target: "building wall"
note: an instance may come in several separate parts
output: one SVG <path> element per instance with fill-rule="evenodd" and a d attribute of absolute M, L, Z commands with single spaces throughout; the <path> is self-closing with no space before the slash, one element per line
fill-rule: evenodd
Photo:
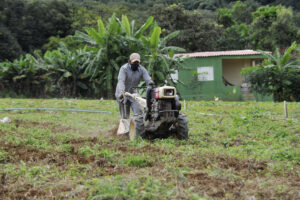
<path fill-rule="evenodd" d="M 239 86 L 226 87 L 223 85 L 222 74 L 222 57 L 208 57 L 206 58 L 190 58 L 186 60 L 183 64 L 185 67 L 185 69 L 178 72 L 178 79 L 184 84 L 177 84 L 178 91 L 183 98 L 189 100 L 212 100 L 216 97 L 221 99 L 234 100 L 241 100 L 240 90 Z M 208 81 L 198 81 L 198 76 L 197 69 L 200 67 L 213 67 L 214 76 L 214 80 Z"/>
<path fill-rule="evenodd" d="M 178 71 L 178 77 L 179 81 L 176 87 L 180 95 L 183 99 L 190 100 L 212 100 L 216 97 L 222 100 L 231 100 L 236 101 L 243 100 L 240 84 L 241 84 L 242 80 L 240 73 L 241 68 L 244 67 L 251 66 L 253 59 L 255 62 L 256 59 L 261 60 L 263 56 L 256 55 L 254 56 L 229 56 L 207 57 L 203 57 L 189 58 L 185 60 L 183 64 L 184 68 Z M 198 81 L 198 74 L 197 69 L 200 67 L 213 67 L 214 80 L 202 81 Z M 233 80 L 236 85 L 234 86 L 224 86 L 222 77 L 224 71 L 225 76 L 229 79 Z M 240 67 L 241 63 L 243 65 Z"/>
<path fill-rule="evenodd" d="M 241 74 L 241 72 L 242 68 L 252 66 L 252 59 L 223 59 L 222 62 L 223 77 L 230 83 L 234 85 L 239 85 L 239 86 L 244 82 L 244 78 Z"/>

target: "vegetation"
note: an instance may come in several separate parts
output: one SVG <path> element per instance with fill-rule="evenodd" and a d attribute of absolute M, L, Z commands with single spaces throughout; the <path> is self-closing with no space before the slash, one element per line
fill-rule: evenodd
<path fill-rule="evenodd" d="M 158 139 L 153 141 L 143 140 L 138 140 L 131 142 L 125 137 L 115 135 L 119 116 L 118 107 L 116 101 L 96 100 L 77 100 L 73 99 L 55 100 L 0 99 L 0 108 L 21 107 L 31 108 L 35 107 L 58 108 L 66 108 L 110 111 L 110 114 L 92 113 L 52 112 L 30 111 L 0 112 L 0 120 L 7 116 L 13 121 L 9 124 L 0 123 L 0 199 L 115 199 L 245 199 L 249 198 L 256 199 L 299 199 L 300 157 L 300 133 L 300 103 L 288 103 L 289 118 L 285 121 L 282 103 L 218 102 L 188 102 L 186 113 L 188 117 L 190 133 L 190 139 L 186 141 L 180 141 L 174 138 Z"/>
<path fill-rule="evenodd" d="M 172 32 L 180 30 L 181 32 L 176 40 L 171 41 L 170 45 L 182 47 L 190 51 L 216 50 L 239 49 L 248 48 L 274 51 L 276 47 L 281 48 L 285 48 L 294 41 L 299 41 L 299 28 L 300 20 L 299 16 L 300 6 L 297 1 L 285 1 L 275 0 L 271 1 L 259 0 L 245 0 L 241 1 L 223 0 L 214 0 L 210 1 L 198 0 L 179 0 L 175 2 L 168 0 L 115 0 L 111 1 L 103 0 L 54 0 L 46 1 L 4 0 L 0 2 L 0 61 L 11 60 L 18 58 L 21 54 L 32 53 L 34 50 L 39 49 L 48 42 L 50 37 L 65 37 L 73 34 L 77 30 L 83 31 L 85 27 L 96 27 L 98 19 L 101 18 L 105 24 L 114 12 L 119 19 L 125 14 L 130 19 L 135 19 L 138 26 L 142 25 L 150 15 L 154 16 L 159 25 L 162 29 L 162 35 L 165 36 Z M 239 40 L 233 40 L 238 36 Z"/>
<path fill-rule="evenodd" d="M 251 88 L 255 91 L 261 94 L 268 95 L 273 95 L 275 101 L 285 101 L 283 100 L 292 101 L 300 101 L 300 92 L 299 88 L 300 80 L 300 73 L 299 52 L 295 51 L 297 44 L 293 43 L 283 54 L 279 53 L 279 49 L 276 49 L 273 55 L 265 52 L 260 52 L 267 58 L 260 66 L 244 68 L 243 73 L 251 84 Z"/>
<path fill-rule="evenodd" d="M 14 1 L 4 0 L 0 2 L 0 83 L 1 87 L 0 96 L 5 97 L 13 96 L 38 97 L 96 97 L 113 98 L 114 90 L 119 69 L 127 60 L 130 53 L 135 52 L 142 54 L 143 65 L 147 68 L 155 82 L 159 84 L 166 80 L 170 80 L 170 74 L 176 68 L 180 67 L 180 58 L 174 58 L 174 53 L 186 50 L 190 52 L 203 51 L 249 49 L 268 51 L 276 51 L 276 56 L 294 42 L 300 43 L 300 6 L 296 1 L 264 0 L 245 0 L 241 1 L 223 0 L 214 0 L 210 1 L 200 0 L 179 0 L 175 2 L 168 0 L 115 0 L 111 1 L 103 0 L 64 0 L 36 1 L 18 0 Z M 284 99 L 292 101 L 299 100 L 297 85 L 299 81 L 297 67 L 277 67 L 285 70 L 277 70 L 273 67 L 267 70 L 268 77 L 272 77 L 272 81 L 261 83 L 268 79 L 257 80 L 261 77 L 267 77 L 257 71 L 250 76 L 254 90 L 267 94 L 274 94 L 275 100 L 280 101 Z M 264 65 L 276 64 L 275 58 Z M 277 80 L 284 80 L 279 84 L 275 85 Z"/>
<path fill-rule="evenodd" d="M 101 19 L 98 20 L 98 25 L 97 30 L 93 28 L 85 28 L 86 33 L 78 31 L 72 38 L 76 40 L 66 45 L 61 41 L 53 38 L 49 47 L 56 46 L 57 41 L 59 47 L 55 50 L 48 50 L 42 55 L 37 50 L 33 55 L 27 54 L 11 62 L 8 61 L 0 63 L 0 80 L 2 87 L 1 96 L 13 96 L 24 95 L 28 97 L 100 97 L 113 98 L 114 90 L 117 83 L 117 77 L 120 66 L 127 62 L 129 55 L 133 52 L 139 52 L 143 55 L 142 59 L 151 74 L 154 81 L 159 84 L 163 81 L 171 78 L 170 74 L 178 62 L 179 64 L 179 58 L 173 58 L 174 53 L 180 51 L 185 51 L 180 48 L 166 45 L 167 41 L 178 35 L 179 32 L 175 32 L 163 38 L 160 37 L 161 28 L 153 21 L 153 17 L 149 17 L 145 24 L 140 27 L 135 27 L 135 21 L 130 22 L 126 16 L 122 16 L 122 21 L 113 15 L 105 27 Z M 72 46 L 83 46 L 76 50 L 71 50 Z M 74 42 L 79 40 L 84 46 Z M 169 55 L 168 59 L 163 54 Z M 69 41 L 68 37 L 63 41 Z"/>
<path fill-rule="evenodd" d="M 18 57 L 22 53 L 28 53 L 33 52 L 33 50 L 41 48 L 46 42 L 47 44 L 49 36 L 57 36 L 64 37 L 72 33 L 71 27 L 72 23 L 72 20 L 69 6 L 63 1 L 54 0 L 50 1 L 43 0 L 41 1 L 31 1 L 17 0 L 13 1 L 7 0 L 2 0 L 0 3 L 0 56 L 1 61 L 8 59 L 11 60 Z"/>
<path fill-rule="evenodd" d="M 12 123 L 0 123 L 0 199 L 228 199 L 299 199 L 300 161 L 300 104 L 294 102 L 288 103 L 289 118 L 283 119 L 282 103 L 223 102 L 188 102 L 185 112 L 188 116 L 190 140 L 184 141 L 177 140 L 173 137 L 151 141 L 139 139 L 132 142 L 125 136 L 116 136 L 119 115 L 117 102 L 110 100 L 77 100 L 77 97 L 88 98 L 112 98 L 119 68 L 126 62 L 131 52 L 139 52 L 142 56 L 142 61 L 156 83 L 168 80 L 175 67 L 180 67 L 180 58 L 174 58 L 175 52 L 244 49 L 256 49 L 274 51 L 273 55 L 262 52 L 268 58 L 259 66 L 245 69 L 244 73 L 251 83 L 254 90 L 262 94 L 273 95 L 276 101 L 300 101 L 300 69 L 298 44 L 300 39 L 300 1 L 288 0 L 246 0 L 240 1 L 224 0 L 163 0 L 13 0 L 0 0 L 0 97 L 76 97 L 76 99 L 44 100 L 0 98 L 0 118 L 9 117 Z M 104 114 L 89 113 L 25 111 L 2 111 L 7 108 L 38 108 L 67 108 L 87 110 L 103 110 L 111 112 Z"/>

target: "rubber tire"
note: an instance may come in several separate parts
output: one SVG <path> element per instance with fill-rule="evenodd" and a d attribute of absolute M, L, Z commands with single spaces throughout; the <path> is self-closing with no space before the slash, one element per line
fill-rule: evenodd
<path fill-rule="evenodd" d="M 182 114 L 179 114 L 178 118 L 177 119 L 176 133 L 176 137 L 181 140 L 187 140 L 189 137 L 188 133 L 189 131 L 188 127 L 188 123 L 186 115 Z"/>
<path fill-rule="evenodd" d="M 135 140 L 137 136 L 144 137 L 145 132 L 144 121 L 143 116 L 141 115 L 136 115 L 138 116 L 134 116 L 130 122 L 129 133 L 129 138 L 131 141 Z"/>

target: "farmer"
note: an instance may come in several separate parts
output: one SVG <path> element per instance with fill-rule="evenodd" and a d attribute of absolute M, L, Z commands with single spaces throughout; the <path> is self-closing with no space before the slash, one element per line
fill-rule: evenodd
<path fill-rule="evenodd" d="M 118 77 L 118 81 L 115 95 L 119 105 L 120 114 L 122 119 L 128 119 L 130 114 L 130 107 L 131 107 L 134 115 L 141 115 L 142 111 L 141 107 L 138 102 L 137 102 L 131 97 L 125 97 L 124 94 L 126 92 L 132 93 L 136 93 L 136 89 L 131 88 L 133 87 L 137 87 L 141 79 L 143 78 L 145 82 L 146 82 L 148 86 L 152 87 L 155 85 L 154 84 L 146 69 L 142 66 L 140 64 L 140 55 L 137 53 L 132 53 L 130 56 L 128 63 L 123 65 L 120 69 Z"/>

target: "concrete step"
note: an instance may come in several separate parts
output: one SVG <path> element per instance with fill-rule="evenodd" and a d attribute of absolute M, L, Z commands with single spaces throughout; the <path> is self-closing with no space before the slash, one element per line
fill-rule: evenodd
<path fill-rule="evenodd" d="M 253 93 L 246 91 L 248 92 L 241 92 L 243 100 L 246 101 L 256 101 L 256 99 Z"/>

